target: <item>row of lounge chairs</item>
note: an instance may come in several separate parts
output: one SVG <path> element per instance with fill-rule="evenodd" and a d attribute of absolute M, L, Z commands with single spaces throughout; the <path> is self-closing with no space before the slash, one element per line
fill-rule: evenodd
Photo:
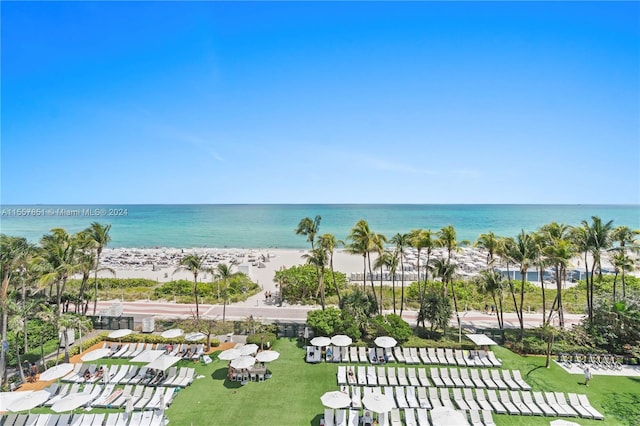
<path fill-rule="evenodd" d="M 342 391 L 351 397 L 351 407 L 355 409 L 363 408 L 362 399 L 368 393 L 377 393 L 386 396 L 394 408 L 414 408 L 431 409 L 439 407 L 446 407 L 468 411 L 477 411 L 488 410 L 498 414 L 579 417 L 590 419 L 603 420 L 604 416 L 591 406 L 586 395 L 580 395 L 572 393 L 567 394 L 568 402 L 563 392 L 540 392 L 496 390 L 490 389 L 485 390 L 481 389 L 455 388 L 451 391 L 445 388 L 431 388 L 408 386 L 366 388 L 342 386 Z"/>
<path fill-rule="evenodd" d="M 110 358 L 133 358 L 141 354 L 146 351 L 155 350 L 166 350 L 168 355 L 177 356 L 187 359 L 197 360 L 204 352 L 204 344 L 178 344 L 169 346 L 168 344 L 159 344 L 155 345 L 152 343 L 130 343 L 108 342 L 104 342 L 103 347 L 111 350 Z"/>
<path fill-rule="evenodd" d="M 393 409 L 388 413 L 378 414 L 378 425 L 383 426 L 429 426 L 432 424 L 429 419 L 431 415 L 427 409 L 421 408 L 407 408 L 403 409 Z M 336 409 L 325 409 L 324 414 L 324 426 L 357 426 L 361 424 L 368 424 L 364 418 L 360 424 L 360 412 L 357 410 Z M 495 426 L 490 410 L 470 410 L 468 414 L 470 421 L 473 426 Z M 466 426 L 463 424 L 456 424 L 456 426 Z"/>
<path fill-rule="evenodd" d="M 381 366 L 338 366 L 337 381 L 338 385 L 381 386 L 408 386 L 466 388 L 477 388 L 521 390 L 531 390 L 531 386 L 523 380 L 519 370 L 495 370 L 458 368 L 431 367 L 429 377 L 426 368 Z"/>
<path fill-rule="evenodd" d="M 177 367 L 170 367 L 166 375 L 155 370 L 154 374 L 147 374 L 151 371 L 146 367 L 139 367 L 135 365 L 103 365 L 103 373 L 101 378 L 97 378 L 94 374 L 98 367 L 97 364 L 84 364 L 78 363 L 70 373 L 61 379 L 62 382 L 75 383 L 93 383 L 98 382 L 120 384 L 140 384 L 152 386 L 162 386 L 185 387 L 193 382 L 195 374 L 195 368 L 183 367 L 178 370 Z M 91 375 L 92 379 L 84 381 L 84 372 L 88 369 Z"/>
<path fill-rule="evenodd" d="M 394 362 L 410 364 L 419 364 L 450 365 L 478 367 L 501 367 L 502 363 L 492 351 L 476 350 L 460 350 L 437 348 L 410 348 L 396 347 L 392 349 L 356 347 L 346 347 L 328 346 L 325 355 L 325 360 L 329 362 L 362 363 L 381 364 L 389 362 Z M 314 360 L 309 362 L 321 362 L 321 349 L 317 347 L 309 347 L 308 352 L 313 352 Z"/>
<path fill-rule="evenodd" d="M 124 413 L 78 414 L 11 414 L 0 417 L 0 424 L 3 426 L 161 426 L 165 424 L 164 414 L 160 412 L 148 411 L 143 412 L 136 412 L 128 416 Z"/>

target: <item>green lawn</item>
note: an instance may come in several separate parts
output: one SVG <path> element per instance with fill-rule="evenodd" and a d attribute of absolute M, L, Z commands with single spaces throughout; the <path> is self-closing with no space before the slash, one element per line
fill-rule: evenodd
<path fill-rule="evenodd" d="M 200 364 L 196 366 L 197 373 L 204 376 L 179 393 L 171 406 L 166 412 L 172 425 L 234 424 L 238 426 L 260 424 L 297 425 L 319 425 L 323 410 L 319 397 L 326 391 L 339 389 L 336 383 L 337 365 L 324 363 L 312 365 L 304 363 L 304 350 L 298 345 L 296 340 L 280 339 L 273 346 L 282 354 L 278 360 L 269 365 L 274 377 L 262 383 L 250 383 L 244 386 L 226 380 L 227 362 L 215 359 L 210 365 Z M 582 376 L 571 376 L 555 364 L 549 369 L 544 369 L 544 357 L 521 357 L 503 348 L 496 348 L 496 355 L 503 360 L 505 368 L 521 370 L 523 377 L 535 390 L 585 393 L 594 407 L 606 416 L 605 422 L 577 419 L 578 423 L 584 426 L 595 425 L 640 425 L 640 378 L 594 376 L 588 388 L 582 385 Z M 548 425 L 553 418 L 494 415 L 496 425 Z"/>

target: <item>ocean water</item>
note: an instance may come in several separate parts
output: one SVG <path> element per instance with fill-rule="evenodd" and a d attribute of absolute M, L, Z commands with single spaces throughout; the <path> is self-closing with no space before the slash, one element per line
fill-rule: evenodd
<path fill-rule="evenodd" d="M 366 219 L 372 230 L 390 238 L 396 233 L 418 228 L 437 230 L 448 225 L 454 225 L 459 240 L 475 241 L 481 233 L 491 231 L 501 236 L 515 236 L 522 230 L 532 231 L 547 223 L 554 221 L 576 226 L 583 220 L 590 220 L 591 216 L 600 216 L 604 221 L 613 220 L 614 226 L 625 225 L 636 229 L 640 229 L 640 206 L 636 205 L 383 205 L 318 205 L 54 205 L 1 205 L 0 232 L 24 237 L 35 243 L 52 228 L 61 227 L 72 233 L 85 228 L 93 221 L 112 225 L 110 247 L 170 247 L 183 248 L 202 247 L 263 248 L 307 248 L 308 244 L 305 237 L 296 235 L 295 230 L 301 218 L 322 216 L 319 233 L 331 232 L 339 239 L 345 239 L 351 229 L 359 219 Z"/>

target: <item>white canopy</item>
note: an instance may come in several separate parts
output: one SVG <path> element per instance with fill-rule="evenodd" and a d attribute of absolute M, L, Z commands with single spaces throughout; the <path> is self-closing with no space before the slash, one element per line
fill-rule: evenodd
<path fill-rule="evenodd" d="M 171 339 L 179 337 L 183 335 L 184 333 L 182 329 L 174 328 L 175 329 L 171 329 L 164 331 L 160 336 L 167 339 Z"/>
<path fill-rule="evenodd" d="M 119 329 L 108 334 L 108 338 L 113 339 L 118 339 L 126 336 L 133 333 L 133 331 L 129 329 Z"/>
<path fill-rule="evenodd" d="M 163 355 L 146 365 L 147 368 L 151 368 L 156 369 L 165 370 L 183 359 L 177 356 Z"/>
<path fill-rule="evenodd" d="M 142 363 L 146 362 L 147 363 L 151 362 L 155 360 L 167 352 L 163 350 L 145 350 L 135 357 L 128 362 L 137 363 L 139 362 Z"/>
<path fill-rule="evenodd" d="M 12 412 L 16 412 L 30 410 L 44 403 L 51 396 L 49 392 L 42 390 L 38 391 L 26 393 L 20 398 L 14 401 L 5 408 Z M 23 392 L 16 392 L 19 394 L 23 394 Z"/>
<path fill-rule="evenodd" d="M 467 337 L 475 344 L 479 346 L 498 345 L 498 344 L 489 337 L 483 334 L 466 334 L 466 338 Z"/>
<path fill-rule="evenodd" d="M 56 379 L 62 377 L 66 375 L 73 370 L 75 364 L 68 363 L 64 363 L 50 368 L 46 371 L 40 374 L 40 380 L 43 381 L 55 380 Z"/>
<path fill-rule="evenodd" d="M 86 353 L 85 354 L 81 356 L 81 360 L 86 362 L 91 361 L 97 360 L 105 357 L 111 354 L 111 350 L 108 348 L 99 348 Z"/>

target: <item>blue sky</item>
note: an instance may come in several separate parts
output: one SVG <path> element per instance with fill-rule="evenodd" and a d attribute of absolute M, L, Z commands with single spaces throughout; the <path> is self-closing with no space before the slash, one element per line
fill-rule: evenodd
<path fill-rule="evenodd" d="M 599 2 L 347 3 L 281 2 L 277 3 L 151 2 L 2 2 L 2 78 L 1 203 L 640 203 L 640 4 Z"/>

